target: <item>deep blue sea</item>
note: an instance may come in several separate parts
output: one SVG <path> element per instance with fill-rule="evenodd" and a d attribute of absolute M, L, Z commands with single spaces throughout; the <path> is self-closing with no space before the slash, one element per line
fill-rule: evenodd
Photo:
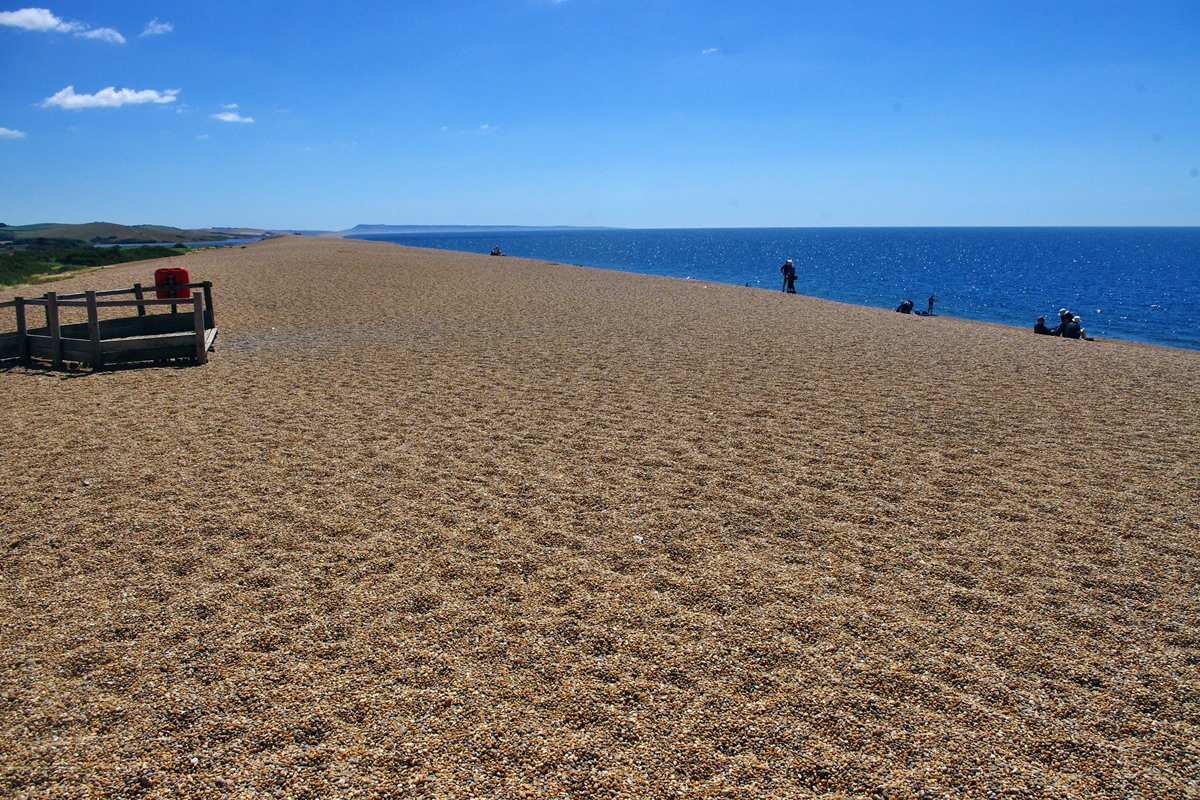
<path fill-rule="evenodd" d="M 905 298 L 913 299 L 916 310 L 925 310 L 930 294 L 937 296 L 934 313 L 1032 328 L 1039 314 L 1055 326 L 1059 308 L 1067 307 L 1080 316 L 1089 337 L 1125 339 L 1200 350 L 1200 227 L 1183 228 L 1040 228 L 690 229 L 520 230 L 499 232 L 374 234 L 354 237 L 390 241 L 411 246 L 484 253 L 498 245 L 506 254 L 555 262 L 742 285 L 778 290 L 782 282 L 779 266 L 790 257 L 798 272 L 796 287 L 800 294 L 868 306 L 894 308 Z"/>

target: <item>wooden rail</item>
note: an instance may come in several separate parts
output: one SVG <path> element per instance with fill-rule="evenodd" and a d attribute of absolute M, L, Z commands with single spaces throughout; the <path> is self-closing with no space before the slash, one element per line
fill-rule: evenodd
<path fill-rule="evenodd" d="M 130 289 L 95 291 L 70 294 L 47 293 L 40 298 L 18 298 L 0 303 L 0 310 L 13 308 L 16 320 L 15 331 L 0 334 L 0 361 L 16 359 L 29 366 L 35 359 L 48 360 L 53 369 L 62 369 L 67 362 L 87 364 L 94 370 L 121 363 L 186 359 L 204 365 L 217 335 L 212 299 L 212 284 L 206 282 L 148 287 L 136 284 Z M 65 308 L 86 309 L 87 322 L 63 324 L 60 311 Z M 101 319 L 100 310 L 107 308 L 136 308 L 137 316 Z M 45 327 L 30 328 L 27 313 L 31 306 L 44 308 Z M 167 298 L 146 297 L 147 290 L 176 294 Z M 188 298 L 178 297 L 177 292 L 183 289 L 200 289 Z M 148 309 L 170 306 L 170 313 L 148 313 Z M 191 313 L 178 313 L 179 306 L 191 306 Z M 132 295 L 133 299 L 109 299 L 123 295 Z"/>

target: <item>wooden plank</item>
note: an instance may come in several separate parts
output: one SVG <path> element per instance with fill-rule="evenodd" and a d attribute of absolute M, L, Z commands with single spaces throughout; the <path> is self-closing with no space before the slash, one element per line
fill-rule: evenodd
<path fill-rule="evenodd" d="M 39 335 L 31 334 L 26 337 L 30 354 L 30 358 L 49 359 L 52 357 L 53 349 L 49 335 Z"/>
<path fill-rule="evenodd" d="M 206 317 L 205 322 L 206 328 L 211 329 L 216 329 L 215 318 L 215 314 L 213 306 L 212 291 L 212 284 L 209 280 L 202 283 Z"/>
<path fill-rule="evenodd" d="M 29 357 L 33 359 L 48 360 L 52 361 L 56 352 L 60 357 L 59 369 L 63 360 L 77 361 L 83 363 L 87 363 L 91 355 L 91 345 L 88 340 L 72 339 L 61 339 L 57 344 L 53 343 L 51 337 L 38 335 L 31 335 L 26 337 L 29 349 Z"/>
<path fill-rule="evenodd" d="M 90 362 L 93 369 L 100 369 L 103 365 L 103 353 L 101 347 L 100 325 L 98 313 L 96 295 L 94 291 L 87 292 L 88 336 L 91 346 L 91 357 Z"/>
<path fill-rule="evenodd" d="M 186 356 L 194 355 L 195 345 L 193 333 L 187 333 L 149 338 L 133 338 L 103 341 L 102 346 L 106 354 L 127 353 L 142 351 L 151 351 L 175 348 L 183 348 Z"/>
<path fill-rule="evenodd" d="M 22 347 L 27 337 L 21 334 L 15 333 L 8 333 L 6 334 L 0 334 L 0 360 L 20 358 L 23 356 Z"/>
<path fill-rule="evenodd" d="M 206 335 L 206 349 L 210 351 L 214 350 L 214 344 L 218 334 L 218 329 L 212 328 L 207 330 Z"/>
<path fill-rule="evenodd" d="M 106 355 L 106 362 L 109 367 L 119 364 L 135 364 L 141 362 L 164 362 L 169 360 L 192 363 L 192 353 L 194 349 L 189 341 L 188 345 L 174 348 L 157 349 L 152 351 L 142 350 L 124 351 L 118 354 Z"/>
<path fill-rule="evenodd" d="M 195 347 L 193 334 L 178 334 L 170 336 L 147 339 L 129 339 L 104 342 L 106 364 L 127 363 L 142 361 L 161 361 L 169 359 L 183 359 L 194 362 Z"/>
<path fill-rule="evenodd" d="M 17 329 L 16 333 L 19 338 L 18 348 L 20 352 L 20 357 L 24 363 L 29 361 L 27 333 L 27 322 L 25 308 L 25 303 L 23 297 L 16 297 L 14 303 Z"/>
<path fill-rule="evenodd" d="M 117 307 L 156 306 L 176 305 L 181 303 L 181 299 L 167 299 L 147 298 L 140 301 L 135 299 L 125 300 L 98 300 L 97 306 L 102 308 Z M 80 300 L 68 300 L 64 301 L 59 298 L 59 305 L 63 307 L 71 307 L 86 308 L 87 304 L 86 299 Z"/>
<path fill-rule="evenodd" d="M 146 308 L 144 302 L 145 297 L 144 296 L 143 288 L 141 283 L 135 283 L 133 288 L 136 300 L 138 301 L 138 315 L 143 317 L 146 313 Z"/>
<path fill-rule="evenodd" d="M 185 316 L 164 314 L 156 314 L 143 317 L 129 317 L 99 321 L 101 339 L 106 339 L 192 331 L 193 327 L 191 319 Z M 60 326 L 61 336 L 73 338 L 89 338 L 88 323 L 75 323 Z"/>
<path fill-rule="evenodd" d="M 108 297 L 131 294 L 136 295 L 142 284 L 136 283 L 132 288 L 124 289 L 96 290 L 97 297 Z M 87 295 L 87 291 L 78 293 L 62 294 L 58 296 L 60 301 L 67 300 L 74 301 L 85 300 Z M 179 288 L 183 288 L 182 284 Z"/>
<path fill-rule="evenodd" d="M 57 294 L 49 291 L 46 295 L 46 312 L 47 326 L 51 342 L 51 360 L 54 368 L 61 369 L 63 365 L 63 358 L 61 344 L 61 335 L 57 303 Z"/>
<path fill-rule="evenodd" d="M 185 317 L 181 318 L 179 315 L 157 314 L 140 317 L 130 317 L 104 321 L 101 322 L 101 333 L 103 339 L 110 339 L 137 336 L 144 336 L 186 332 L 192 330 L 191 321 Z"/>
<path fill-rule="evenodd" d="M 207 350 L 205 333 L 206 329 L 202 294 L 194 293 L 192 297 L 193 303 L 194 337 L 195 357 L 196 363 L 202 365 L 207 363 Z"/>
<path fill-rule="evenodd" d="M 64 361 L 75 361 L 84 364 L 91 364 L 92 352 L 91 344 L 88 340 L 72 339 L 64 339 L 60 340 L 60 352 Z"/>

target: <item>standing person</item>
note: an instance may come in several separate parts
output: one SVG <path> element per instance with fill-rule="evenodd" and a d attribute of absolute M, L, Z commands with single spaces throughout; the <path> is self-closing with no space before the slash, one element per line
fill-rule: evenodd
<path fill-rule="evenodd" d="M 782 291 L 789 293 L 796 293 L 795 286 L 796 271 L 794 267 L 791 259 L 787 259 L 781 267 L 781 271 L 783 276 L 783 286 Z"/>
<path fill-rule="evenodd" d="M 927 315 L 933 315 L 933 311 L 934 305 L 936 298 L 935 294 L 931 294 L 928 301 Z"/>

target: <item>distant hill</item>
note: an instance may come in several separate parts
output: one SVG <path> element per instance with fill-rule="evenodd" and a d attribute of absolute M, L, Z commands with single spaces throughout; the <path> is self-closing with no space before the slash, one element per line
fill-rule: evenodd
<path fill-rule="evenodd" d="M 352 228 L 339 232 L 343 235 L 378 234 L 429 233 L 452 233 L 536 231 L 605 230 L 601 227 L 553 226 L 484 225 L 397 225 L 375 224 L 359 224 Z"/>
<path fill-rule="evenodd" d="M 103 222 L 93 222 L 84 224 L 43 223 L 30 225 L 0 227 L 0 239 L 10 240 L 18 243 L 40 238 L 69 240 L 96 245 L 196 242 L 214 242 L 247 236 L 245 229 L 181 229 L 167 226 L 147 225 L 129 226 Z M 266 232 L 259 231 L 248 235 L 258 235 Z"/>

